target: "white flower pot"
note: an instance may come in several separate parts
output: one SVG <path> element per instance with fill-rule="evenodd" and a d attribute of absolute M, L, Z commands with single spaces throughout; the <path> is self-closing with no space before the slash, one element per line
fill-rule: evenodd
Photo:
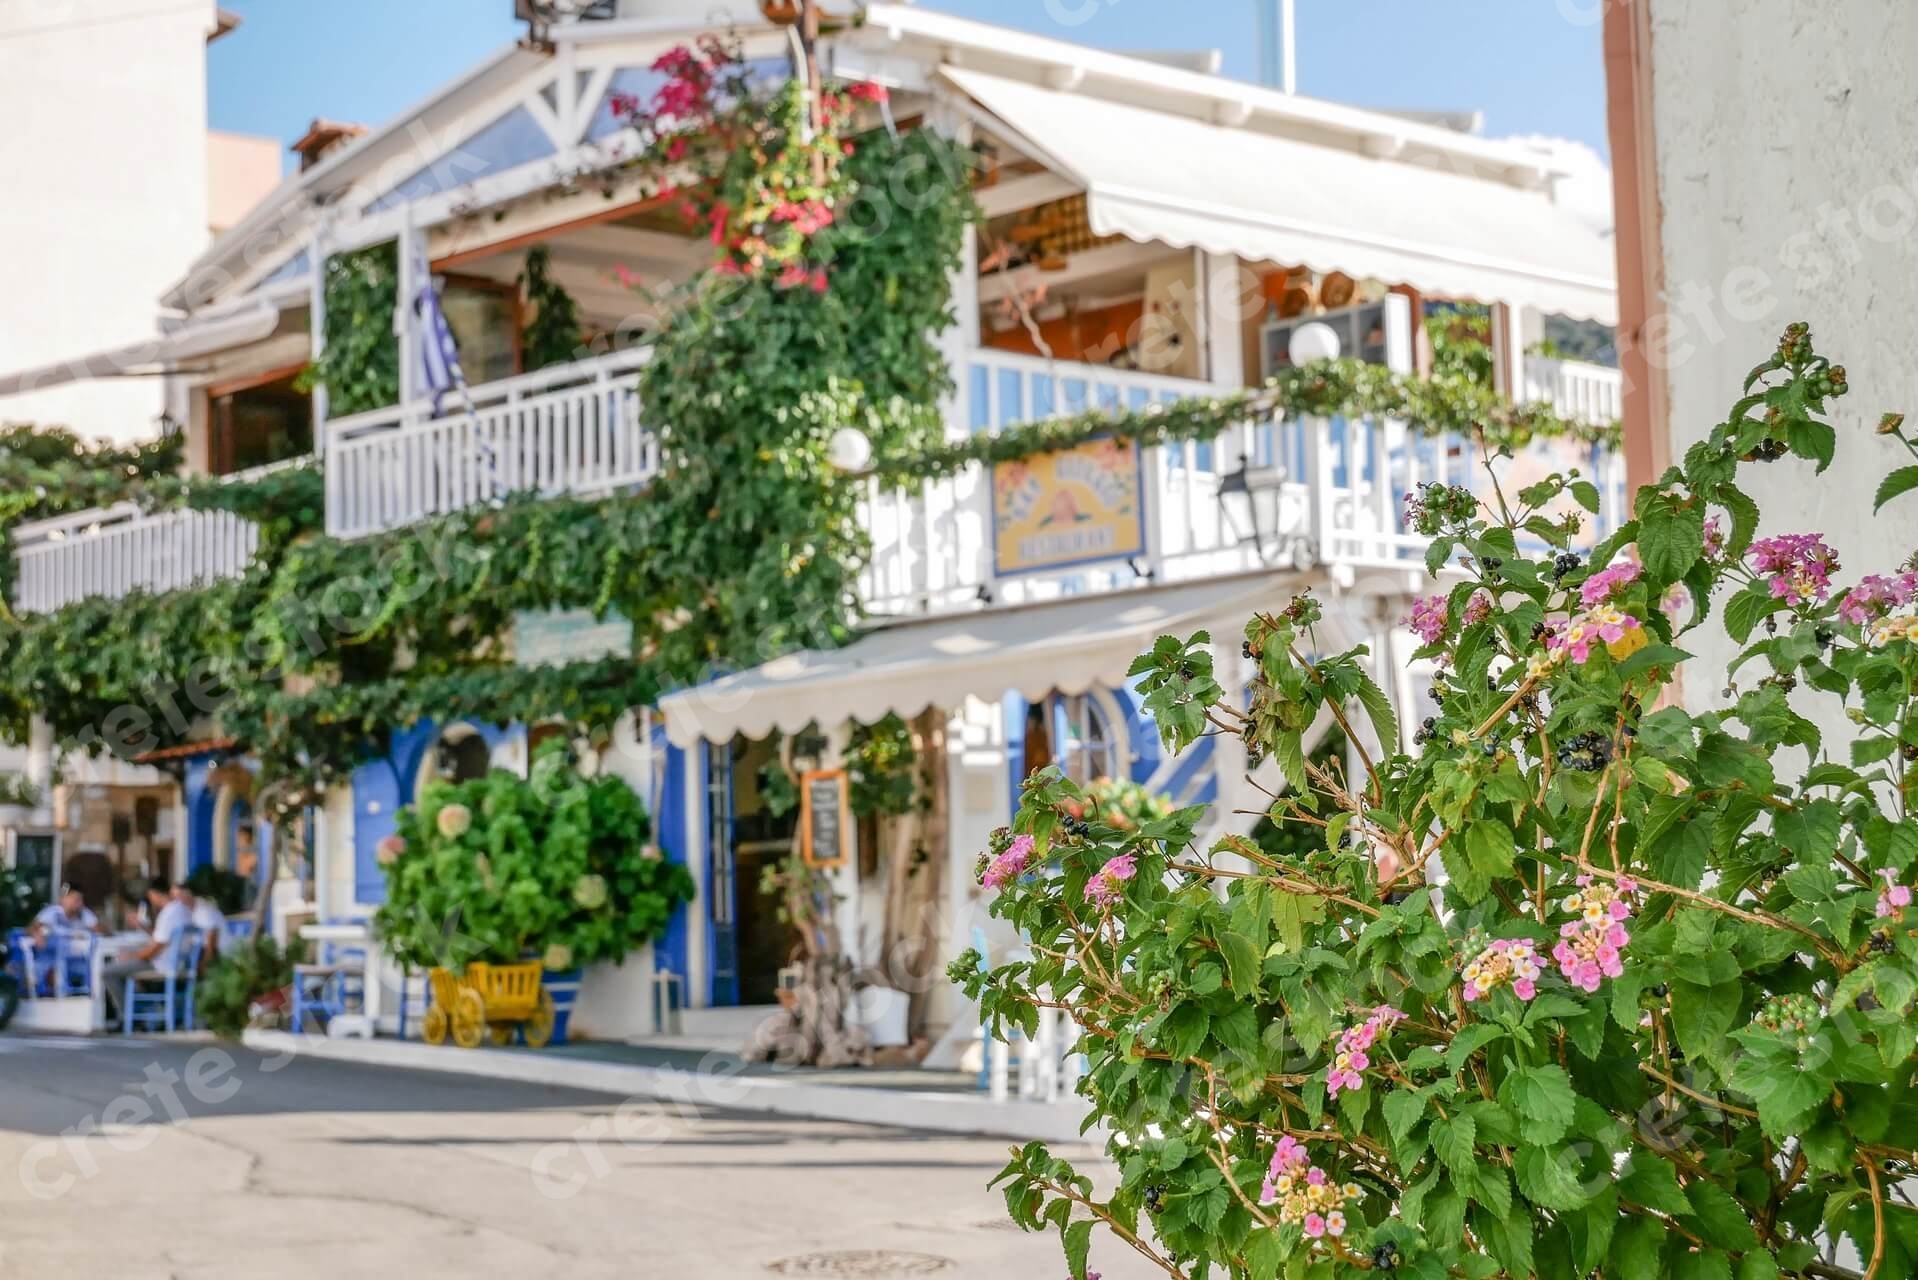
<path fill-rule="evenodd" d="M 873 986 L 860 989 L 853 994 L 851 1020 L 866 1031 L 873 1047 L 880 1048 L 906 1046 L 909 1042 L 909 1014 L 910 998 L 907 993 L 889 988 Z"/>

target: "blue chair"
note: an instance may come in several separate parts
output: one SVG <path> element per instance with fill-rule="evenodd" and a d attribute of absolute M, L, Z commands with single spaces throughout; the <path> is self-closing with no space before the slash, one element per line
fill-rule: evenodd
<path fill-rule="evenodd" d="M 254 921 L 249 917 L 225 918 L 221 931 L 220 950 L 222 954 L 226 953 L 230 945 L 250 942 L 254 935 Z"/>
<path fill-rule="evenodd" d="M 149 1029 L 169 1033 L 190 1027 L 202 936 L 199 929 L 189 926 L 179 929 L 156 957 L 152 968 L 127 976 L 123 1004 L 123 1035 L 130 1035 L 143 1024 Z M 159 984 L 158 991 L 141 991 L 142 982 Z"/>
<path fill-rule="evenodd" d="M 54 995 L 61 996 L 90 994 L 92 963 L 98 935 L 83 929 L 56 929 L 51 936 L 51 961 Z"/>
<path fill-rule="evenodd" d="M 306 1016 L 320 1014 L 322 1023 L 351 1010 L 364 1008 L 368 960 L 368 944 L 325 941 L 320 944 L 318 963 L 295 964 L 292 991 L 291 1023 L 294 1034 L 304 1033 Z"/>
<path fill-rule="evenodd" d="M 49 968 L 36 945 L 31 930 L 23 928 L 11 928 L 7 934 L 9 969 L 19 980 L 23 998 L 32 999 L 42 995 L 42 986 L 49 974 Z"/>

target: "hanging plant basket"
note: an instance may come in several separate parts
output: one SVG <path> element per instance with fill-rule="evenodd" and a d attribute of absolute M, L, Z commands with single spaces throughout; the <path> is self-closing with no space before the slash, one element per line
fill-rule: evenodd
<path fill-rule="evenodd" d="M 781 26 L 791 26 L 798 22 L 802 13 L 802 6 L 799 0 L 761 0 L 760 6 L 762 13 L 770 23 Z"/>

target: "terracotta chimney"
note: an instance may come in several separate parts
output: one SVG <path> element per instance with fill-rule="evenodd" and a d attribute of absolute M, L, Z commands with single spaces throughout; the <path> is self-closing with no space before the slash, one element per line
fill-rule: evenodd
<path fill-rule="evenodd" d="M 332 152 L 367 133 L 367 127 L 358 124 L 335 122 L 315 117 L 306 134 L 289 147 L 300 156 L 300 168 L 302 172 L 312 168 Z"/>

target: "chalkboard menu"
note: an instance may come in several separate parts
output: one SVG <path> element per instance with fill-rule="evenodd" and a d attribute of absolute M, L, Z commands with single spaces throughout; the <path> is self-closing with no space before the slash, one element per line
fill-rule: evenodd
<path fill-rule="evenodd" d="M 843 864 L 849 856 L 848 842 L 853 838 L 850 830 L 847 776 L 844 770 L 817 770 L 804 772 L 801 781 L 801 851 L 806 864 L 817 867 L 835 867 Z"/>

